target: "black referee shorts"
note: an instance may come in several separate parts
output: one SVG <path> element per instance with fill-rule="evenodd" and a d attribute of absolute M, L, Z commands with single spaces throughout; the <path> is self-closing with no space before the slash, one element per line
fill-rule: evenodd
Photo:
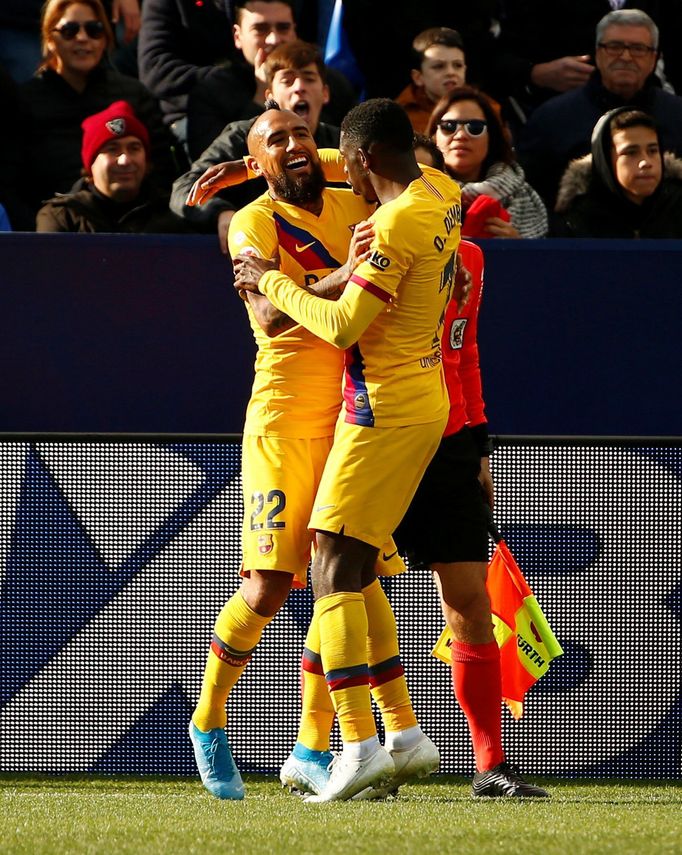
<path fill-rule="evenodd" d="M 422 564 L 464 562 L 488 562 L 488 549 L 487 512 L 484 495 L 478 480 L 480 469 L 480 455 L 468 427 L 457 433 L 443 438 L 435 455 L 428 467 L 409 508 L 394 535 L 399 550 L 412 566 Z"/>

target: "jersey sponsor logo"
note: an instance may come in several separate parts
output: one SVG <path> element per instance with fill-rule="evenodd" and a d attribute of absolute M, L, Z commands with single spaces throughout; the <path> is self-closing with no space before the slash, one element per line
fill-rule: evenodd
<path fill-rule="evenodd" d="M 304 252 L 307 249 L 315 245 L 316 241 L 311 241 L 311 242 L 302 246 L 295 244 L 295 251 L 298 253 Z"/>
<path fill-rule="evenodd" d="M 326 510 L 331 509 L 336 507 L 335 504 L 329 504 L 325 505 L 317 506 L 315 509 L 316 512 L 320 512 Z"/>
<path fill-rule="evenodd" d="M 259 553 L 264 555 L 268 554 L 274 549 L 273 534 L 262 534 L 257 536 L 257 546 Z"/>
<path fill-rule="evenodd" d="M 432 368 L 436 366 L 442 362 L 442 351 L 438 348 L 429 356 L 422 357 L 420 360 L 420 367 L 425 369 Z"/>
<path fill-rule="evenodd" d="M 397 549 L 387 555 L 385 552 L 382 552 L 382 560 L 387 562 L 397 555 L 398 551 Z"/>
<path fill-rule="evenodd" d="M 449 337 L 449 343 L 452 350 L 457 350 L 462 348 L 465 329 L 468 319 L 464 318 L 459 318 L 453 320 L 450 330 Z"/>
<path fill-rule="evenodd" d="M 369 258 L 368 261 L 376 268 L 380 270 L 384 270 L 388 269 L 391 263 L 390 259 L 382 254 L 375 250 Z"/>

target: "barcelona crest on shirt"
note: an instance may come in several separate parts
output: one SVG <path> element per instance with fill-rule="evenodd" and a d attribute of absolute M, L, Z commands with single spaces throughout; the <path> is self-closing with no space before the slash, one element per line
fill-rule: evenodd
<path fill-rule="evenodd" d="M 259 553 L 264 555 L 270 553 L 273 549 L 274 545 L 273 538 L 273 534 L 261 534 L 257 536 L 257 541 L 258 549 Z"/>

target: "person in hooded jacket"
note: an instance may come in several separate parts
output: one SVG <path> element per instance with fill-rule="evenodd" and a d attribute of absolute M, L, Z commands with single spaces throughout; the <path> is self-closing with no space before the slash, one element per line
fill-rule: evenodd
<path fill-rule="evenodd" d="M 654 118 L 643 111 L 626 106 L 609 111 L 600 118 L 594 128 L 591 140 L 591 153 L 570 163 L 562 178 L 551 226 L 552 236 L 584 238 L 682 238 L 682 160 L 671 153 L 663 153 L 658 126 Z"/>

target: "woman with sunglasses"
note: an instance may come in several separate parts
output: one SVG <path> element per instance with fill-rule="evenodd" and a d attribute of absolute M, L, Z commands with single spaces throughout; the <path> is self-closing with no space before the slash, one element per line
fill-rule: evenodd
<path fill-rule="evenodd" d="M 462 200 L 464 219 L 462 234 L 470 237 L 539 238 L 547 234 L 547 213 L 541 198 L 526 181 L 522 168 L 517 162 L 507 134 L 489 98 L 472 87 L 462 86 L 450 91 L 435 107 L 427 130 L 443 153 L 447 171 L 462 186 Z M 470 222 L 467 226 L 467 215 L 470 211 Z M 479 227 L 479 217 L 483 218 Z"/>
<path fill-rule="evenodd" d="M 186 166 L 184 161 L 176 165 L 173 154 L 173 137 L 163 123 L 157 103 L 140 81 L 116 71 L 108 62 L 108 55 L 114 45 L 114 35 L 100 0 L 48 0 L 43 9 L 41 28 L 42 63 L 33 78 L 18 88 L 24 117 L 22 130 L 25 140 L 27 201 L 36 212 L 43 202 L 57 193 L 66 193 L 81 176 L 81 123 L 87 117 L 107 108 L 113 101 L 124 100 L 131 104 L 136 113 L 149 129 L 151 138 L 151 159 L 155 165 L 155 182 L 169 190 L 173 180 Z"/>

